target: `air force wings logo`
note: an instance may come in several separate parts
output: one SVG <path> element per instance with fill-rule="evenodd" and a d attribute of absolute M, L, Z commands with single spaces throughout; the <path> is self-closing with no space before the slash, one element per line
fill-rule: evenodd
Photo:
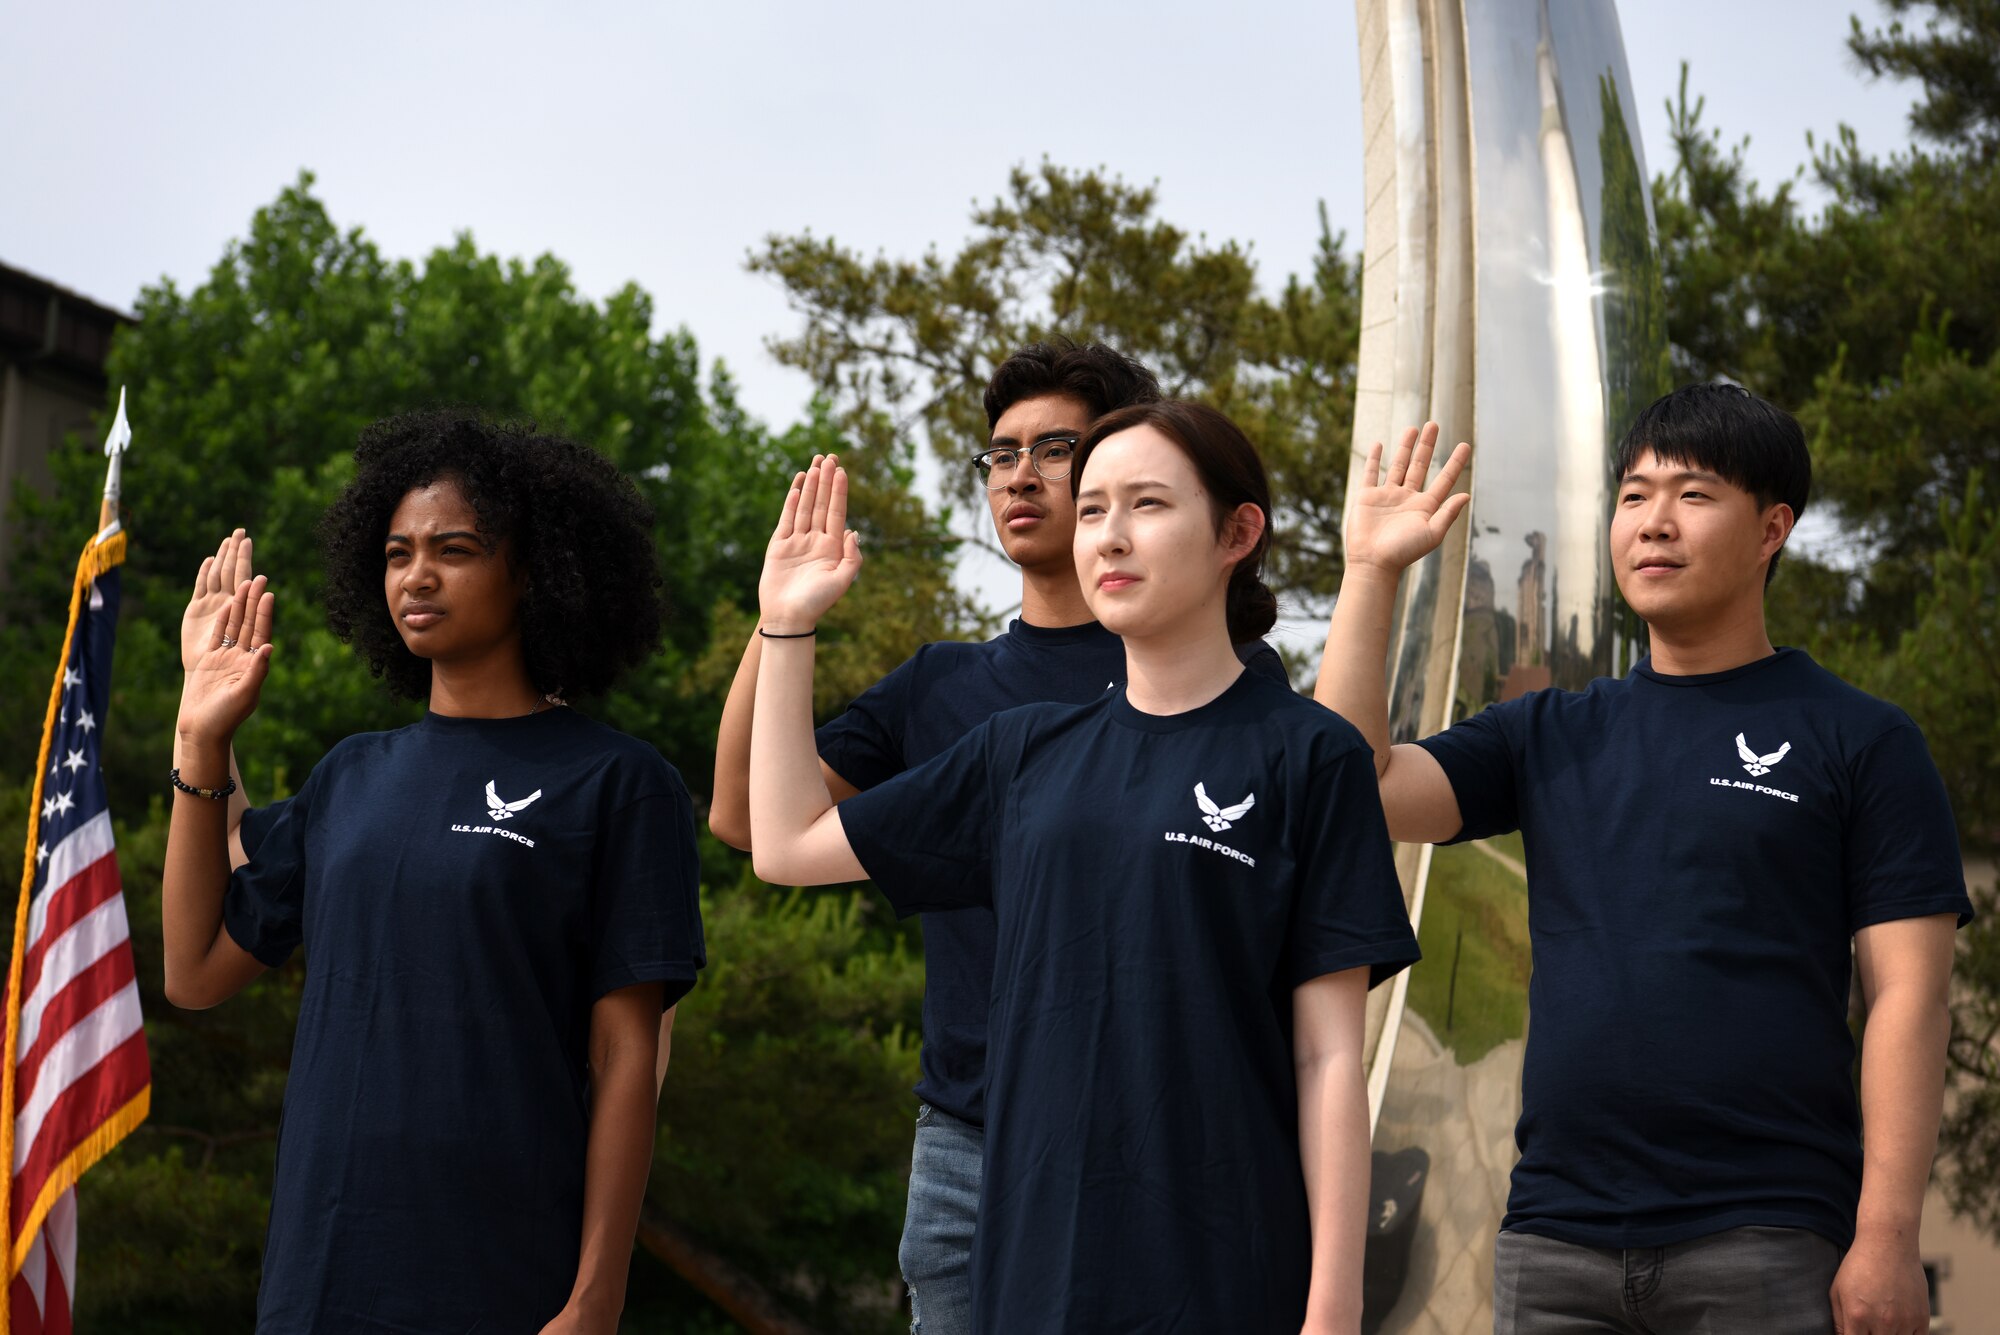
<path fill-rule="evenodd" d="M 1747 744 L 1744 734 L 1738 733 L 1735 739 L 1737 749 L 1745 770 L 1753 777 L 1761 777 L 1782 761 L 1791 749 L 1789 742 L 1785 743 L 1774 753 L 1759 755 Z"/>
<path fill-rule="evenodd" d="M 489 780 L 485 789 L 485 797 L 489 811 L 490 818 L 497 822 L 510 819 L 538 799 L 542 794 L 542 790 L 538 789 L 527 797 L 513 802 L 506 802 L 497 793 L 494 781 Z"/>
<path fill-rule="evenodd" d="M 1228 829 L 1255 805 L 1255 794 L 1247 795 L 1242 802 L 1226 807 L 1221 807 L 1206 794 L 1204 784 L 1198 782 L 1193 791 L 1202 814 L 1203 821 L 1211 831 L 1220 832 Z"/>

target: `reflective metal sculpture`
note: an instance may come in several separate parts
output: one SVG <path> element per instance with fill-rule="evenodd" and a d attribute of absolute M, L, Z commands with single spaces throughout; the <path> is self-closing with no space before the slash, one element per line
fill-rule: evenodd
<path fill-rule="evenodd" d="M 1608 565 L 1612 449 L 1625 421 L 1668 387 L 1663 304 L 1650 201 L 1616 12 L 1609 0 L 1357 0 L 1365 118 L 1367 226 L 1354 446 L 1356 467 L 1369 443 L 1434 417 L 1451 440 L 1473 439 L 1472 508 L 1442 549 L 1406 576 L 1389 663 L 1392 731 L 1399 742 L 1428 734 L 1495 702 L 1550 685 L 1572 687 L 1628 667 L 1632 645 Z M 1426 958 L 1373 1001 L 1371 1024 L 1376 1173 L 1366 1272 L 1366 1331 L 1488 1330 L 1494 1235 L 1504 1212 L 1527 1026 L 1528 896 L 1518 839 L 1442 849 L 1399 847 L 1399 864 Z"/>

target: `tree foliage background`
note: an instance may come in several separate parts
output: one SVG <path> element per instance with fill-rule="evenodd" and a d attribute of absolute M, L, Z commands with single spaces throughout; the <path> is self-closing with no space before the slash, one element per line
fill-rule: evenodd
<path fill-rule="evenodd" d="M 149 287 L 114 349 L 111 382 L 132 385 L 139 449 L 126 473 L 131 555 L 106 758 L 156 1073 L 154 1117 L 85 1182 L 84 1326 L 144 1333 L 245 1328 L 253 1301 L 277 1120 L 300 984 L 297 962 L 211 1013 L 177 1012 L 158 993 L 163 774 L 178 693 L 175 631 L 189 575 L 226 530 L 248 525 L 279 597 L 279 652 L 263 706 L 238 741 L 253 796 L 289 793 L 338 736 L 410 720 L 318 622 L 313 522 L 348 475 L 358 427 L 402 407 L 449 402 L 539 421 L 597 446 L 635 477 L 654 503 L 673 626 L 656 661 L 588 709 L 653 742 L 705 793 L 722 698 L 752 623 L 757 562 L 788 473 L 813 453 L 838 447 L 855 473 L 856 520 L 871 560 L 824 637 L 816 708 L 829 715 L 923 641 L 991 630 L 954 587 L 948 510 L 972 499 L 965 459 L 986 437 L 979 393 L 993 366 L 1021 341 L 1051 335 L 1108 340 L 1156 367 L 1169 391 L 1207 399 L 1237 416 L 1263 446 L 1282 505 L 1270 573 L 1291 614 L 1323 614 L 1337 585 L 1359 304 L 1359 262 L 1324 222 L 1310 273 L 1264 283 L 1247 246 L 1190 235 L 1160 216 L 1152 187 L 1047 162 L 1014 170 L 954 253 L 890 258 L 811 234 L 770 237 L 747 262 L 789 295 L 799 323 L 770 346 L 820 391 L 804 418 L 779 432 L 751 419 L 684 328 L 661 333 L 650 298 L 635 286 L 590 302 L 555 258 L 500 260 L 463 235 L 418 262 L 386 258 L 360 229 L 337 227 L 307 175 L 278 194 L 196 288 Z M 1973 855 L 2000 849 L 2000 625 L 2000 162 L 2000 0 L 1889 0 L 1886 26 L 1852 25 L 1850 47 L 1866 74 L 1909 81 L 1917 147 L 1874 158 L 1841 130 L 1791 180 L 1765 186 L 1685 90 L 1670 109 L 1674 159 L 1652 182 L 1661 264 L 1647 267 L 1636 161 L 1621 163 L 1616 251 L 1634 276 L 1606 327 L 1621 342 L 1665 324 L 1673 363 L 1611 387 L 1622 413 L 1666 383 L 1727 376 L 1798 412 L 1814 443 L 1816 508 L 1835 516 L 1845 548 L 1816 560 L 1794 551 L 1772 591 L 1772 633 L 1908 709 L 1927 733 Z M 917 939 L 860 890 L 772 891 L 730 850 L 705 838 L 703 892 L 713 963 L 681 1009 L 649 1196 L 649 1218 L 692 1247 L 715 1279 L 741 1281 L 821 1330 L 891 1332 L 921 978 Z M 32 755 L 73 561 L 94 515 L 101 459 L 87 440 L 57 456 L 52 496 L 17 495 L 0 664 L 0 755 Z M 1961 936 L 1943 1178 L 1960 1207 L 2000 1233 L 2000 905 Z M 662 1266 L 638 1258 L 628 1329 L 711 1331 L 731 1324 Z M 946 460 L 947 495 L 929 504 L 912 486 L 919 450 Z M 24 828 L 25 788 L 0 789 L 0 820 Z"/>

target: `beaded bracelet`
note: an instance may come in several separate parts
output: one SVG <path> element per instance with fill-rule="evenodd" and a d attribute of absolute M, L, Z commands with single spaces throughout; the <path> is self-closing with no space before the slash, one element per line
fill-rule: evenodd
<path fill-rule="evenodd" d="M 190 785 L 181 780 L 179 767 L 175 767 L 170 770 L 170 782 L 176 790 L 198 797 L 211 800 L 223 800 L 236 791 L 237 785 L 233 775 L 227 778 L 223 786 L 216 788 L 204 788 Z"/>

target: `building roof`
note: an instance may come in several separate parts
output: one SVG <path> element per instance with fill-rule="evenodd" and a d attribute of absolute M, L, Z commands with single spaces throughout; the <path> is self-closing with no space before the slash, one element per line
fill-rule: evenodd
<path fill-rule="evenodd" d="M 0 262 L 0 356 L 8 361 L 31 362 L 51 361 L 78 372 L 102 378 L 113 334 L 119 325 L 136 323 L 135 317 L 80 295 L 53 282 Z"/>

